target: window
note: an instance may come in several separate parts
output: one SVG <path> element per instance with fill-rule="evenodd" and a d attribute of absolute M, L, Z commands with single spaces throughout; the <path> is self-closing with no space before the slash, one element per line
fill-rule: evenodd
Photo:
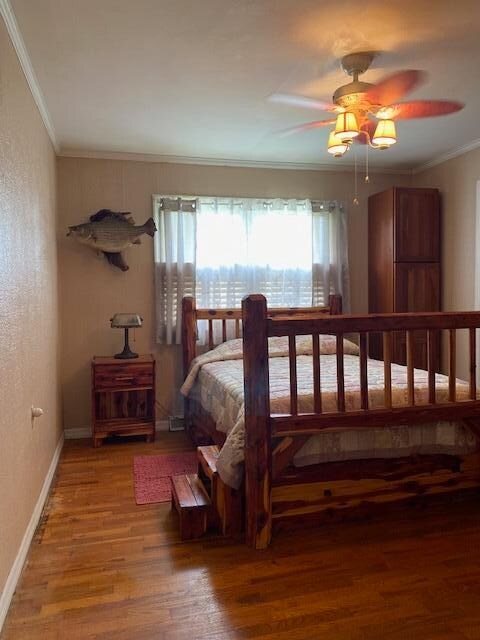
<path fill-rule="evenodd" d="M 279 200 L 199 199 L 197 214 L 196 249 L 196 298 L 200 307 L 238 307 L 246 294 L 254 292 L 262 293 L 267 297 L 270 306 L 310 306 L 312 299 L 312 232 L 311 207 L 309 201 Z"/>
<path fill-rule="evenodd" d="M 345 216 L 341 205 L 335 202 L 312 202 L 308 200 L 225 198 L 179 198 L 154 196 L 154 212 L 159 231 L 155 239 L 155 252 L 158 341 L 170 343 L 180 342 L 180 306 L 183 295 L 195 295 L 198 308 L 239 307 L 243 297 L 250 293 L 264 293 L 270 306 L 313 306 L 325 304 L 330 293 L 343 293 L 344 305 L 348 306 L 348 269 Z"/>

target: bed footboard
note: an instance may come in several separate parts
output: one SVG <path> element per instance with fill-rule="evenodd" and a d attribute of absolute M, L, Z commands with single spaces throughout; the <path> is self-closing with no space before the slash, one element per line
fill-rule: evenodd
<path fill-rule="evenodd" d="M 269 545 L 272 529 L 272 485 L 283 485 L 282 496 L 290 481 L 283 475 L 294 456 L 310 436 L 320 433 L 324 429 L 349 429 L 365 426 L 383 427 L 398 424 L 426 423 L 441 420 L 468 421 L 470 428 L 480 433 L 480 402 L 477 398 L 476 383 L 476 329 L 480 327 L 480 313 L 415 313 L 350 316 L 306 315 L 268 317 L 265 297 L 251 294 L 242 301 L 244 356 L 246 530 L 246 542 L 259 550 Z M 289 341 L 290 383 L 290 412 L 285 415 L 272 415 L 270 411 L 268 341 L 269 336 L 287 336 Z M 297 394 L 296 335 L 311 335 L 313 348 L 313 380 L 314 412 L 307 414 L 299 413 Z M 337 406 L 335 411 L 322 411 L 321 376 L 319 357 L 319 338 L 321 334 L 336 335 L 337 387 Z M 369 408 L 367 357 L 369 333 L 382 333 L 384 362 L 384 407 Z M 343 338 L 345 334 L 358 334 L 360 377 L 360 410 L 350 411 L 346 409 L 345 392 Z M 401 406 L 392 406 L 392 336 L 394 331 L 405 332 L 407 348 L 407 403 Z M 415 372 L 413 364 L 414 337 L 416 331 L 426 331 L 428 346 L 428 404 L 415 404 Z M 468 398 L 460 400 L 456 398 L 456 336 L 458 330 L 467 330 L 469 338 L 469 374 Z M 448 332 L 449 355 L 448 374 L 448 398 L 438 402 L 435 385 L 435 366 L 438 333 L 442 331 Z M 299 495 L 298 486 L 292 494 Z M 293 509 L 292 515 L 302 515 Z"/>

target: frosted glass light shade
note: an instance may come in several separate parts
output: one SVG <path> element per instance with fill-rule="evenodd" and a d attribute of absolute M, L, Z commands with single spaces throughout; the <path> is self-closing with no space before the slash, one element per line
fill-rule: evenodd
<path fill-rule="evenodd" d="M 372 141 L 373 145 L 379 146 L 383 148 L 387 148 L 391 146 L 397 142 L 397 137 L 395 125 L 394 120 L 383 119 L 378 122 Z"/>
<path fill-rule="evenodd" d="M 359 130 L 357 120 L 355 114 L 351 112 L 347 112 L 343 113 L 340 113 L 337 117 L 335 128 L 335 133 L 338 138 L 343 142 L 351 142 L 353 138 L 359 135 Z"/>
<path fill-rule="evenodd" d="M 332 130 L 329 135 L 328 144 L 328 153 L 332 154 L 335 157 L 340 157 L 346 152 L 348 148 L 348 144 L 339 139 L 334 130 Z"/>
<path fill-rule="evenodd" d="M 111 319 L 111 328 L 133 328 L 142 326 L 142 318 L 138 314 L 132 313 L 116 313 Z"/>

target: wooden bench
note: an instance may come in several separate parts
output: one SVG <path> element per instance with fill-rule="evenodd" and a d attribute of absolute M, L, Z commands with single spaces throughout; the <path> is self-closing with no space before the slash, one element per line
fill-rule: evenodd
<path fill-rule="evenodd" d="M 201 537 L 207 531 L 208 515 L 211 505 L 211 501 L 204 486 L 197 474 L 189 474 L 187 475 L 180 475 L 172 477 L 172 508 L 176 509 L 179 515 L 180 525 L 180 535 L 182 540 L 189 540 Z"/>
<path fill-rule="evenodd" d="M 243 521 L 242 498 L 241 492 L 233 489 L 221 481 L 217 469 L 217 460 L 219 453 L 219 447 L 216 445 L 197 447 L 197 453 L 199 464 L 199 472 L 203 480 L 208 488 L 212 506 L 209 512 L 209 526 L 216 529 L 224 536 L 238 535 L 243 529 L 242 523 Z"/>
<path fill-rule="evenodd" d="M 197 456 L 201 469 L 207 478 L 211 481 L 215 479 L 218 476 L 216 464 L 219 453 L 219 449 L 217 445 L 211 445 L 209 446 L 201 446 L 197 447 Z"/>
<path fill-rule="evenodd" d="M 216 464 L 219 453 L 219 448 L 215 445 L 208 446 L 201 446 L 197 447 L 197 456 L 199 465 L 198 469 L 199 477 L 206 488 L 211 501 L 211 506 L 208 517 L 208 528 L 214 530 L 222 530 L 220 517 L 218 511 L 218 487 L 219 479 Z"/>

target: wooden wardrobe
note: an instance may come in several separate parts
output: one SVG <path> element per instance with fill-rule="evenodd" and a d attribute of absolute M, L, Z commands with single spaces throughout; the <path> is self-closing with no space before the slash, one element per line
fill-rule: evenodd
<path fill-rule="evenodd" d="M 369 196 L 368 214 L 369 313 L 439 311 L 441 307 L 440 293 L 441 289 L 440 246 L 441 221 L 439 193 L 437 189 L 411 188 L 395 188 Z M 414 367 L 427 369 L 427 340 L 425 332 L 418 331 L 415 335 Z M 393 361 L 402 364 L 406 364 L 406 338 L 404 332 L 395 332 L 393 340 Z M 379 335 L 371 335 L 370 340 L 370 357 L 382 359 L 382 343 Z M 440 359 L 440 341 L 435 347 L 435 360 L 438 371 Z"/>

